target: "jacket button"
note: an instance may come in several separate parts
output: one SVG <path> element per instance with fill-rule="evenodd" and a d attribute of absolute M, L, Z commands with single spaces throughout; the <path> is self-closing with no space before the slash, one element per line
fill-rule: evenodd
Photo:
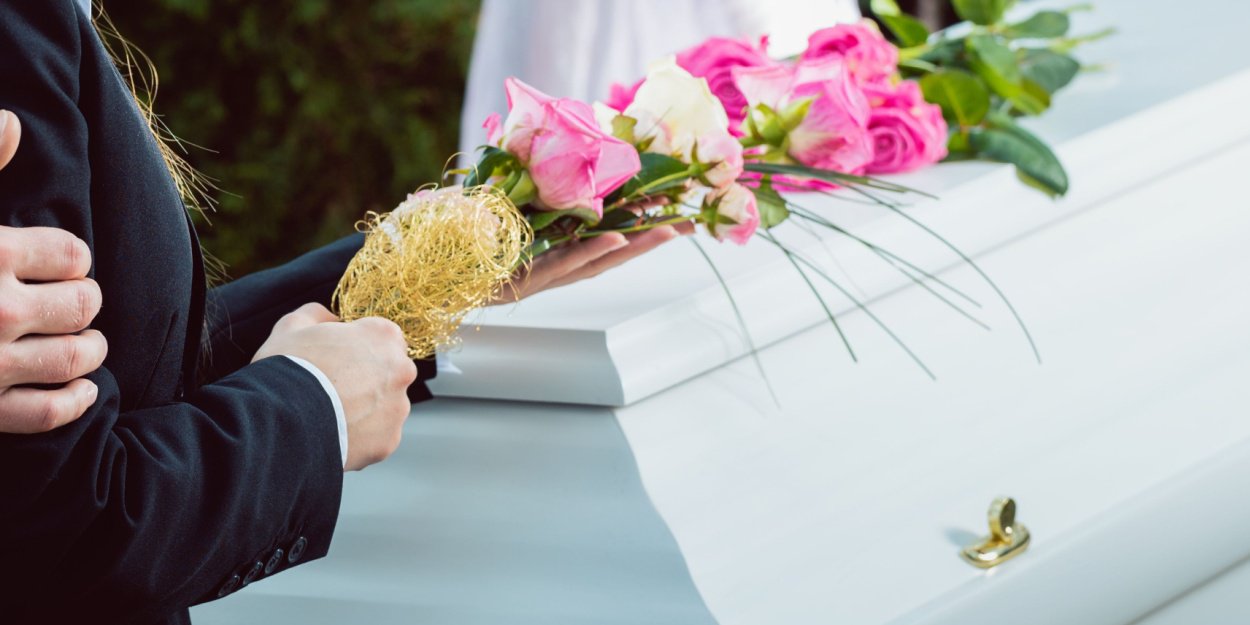
<path fill-rule="evenodd" d="M 270 575 L 274 573 L 280 565 L 283 557 L 285 553 L 283 549 L 279 548 L 274 552 L 265 565 L 264 572 L 266 575 Z"/>
<path fill-rule="evenodd" d="M 288 556 L 288 562 L 293 564 L 299 561 L 304 554 L 308 542 L 306 538 L 301 536 L 295 542 L 290 548 Z"/>
<path fill-rule="evenodd" d="M 238 590 L 242 584 L 242 579 L 239 575 L 235 574 L 228 579 L 220 588 L 217 595 L 218 598 L 224 597 Z"/>
<path fill-rule="evenodd" d="M 242 585 L 246 586 L 260 577 L 264 569 L 264 563 L 257 561 L 253 565 L 245 575 L 242 580 Z"/>

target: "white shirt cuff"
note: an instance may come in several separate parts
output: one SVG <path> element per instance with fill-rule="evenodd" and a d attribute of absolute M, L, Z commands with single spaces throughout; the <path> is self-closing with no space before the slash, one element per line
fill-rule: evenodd
<path fill-rule="evenodd" d="M 348 437 L 345 413 L 339 394 L 331 382 L 320 369 L 310 362 L 298 357 L 287 355 L 285 356 L 311 373 L 320 383 L 331 401 L 336 417 L 342 465 L 346 466 L 348 451 Z"/>

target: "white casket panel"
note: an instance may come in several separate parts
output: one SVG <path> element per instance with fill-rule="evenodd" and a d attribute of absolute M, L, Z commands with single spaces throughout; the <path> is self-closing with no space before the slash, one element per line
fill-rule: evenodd
<path fill-rule="evenodd" d="M 751 361 L 740 361 L 617 412 L 653 500 L 677 538 L 698 588 L 722 625 L 761 623 L 992 623 L 1009 613 L 1013 623 L 1118 623 L 1126 621 L 1250 554 L 1250 502 L 1240 495 L 1250 487 L 1250 327 L 1250 296 L 1229 286 L 1230 277 L 1250 275 L 1250 210 L 1222 199 L 1222 188 L 1250 163 L 1250 143 L 1212 157 L 980 259 L 987 270 L 1006 283 L 1030 285 L 1014 297 L 1043 346 L 1044 365 L 1030 363 L 1014 340 L 986 340 L 983 331 L 955 320 L 908 336 L 914 350 L 931 355 L 939 383 L 917 376 L 861 313 L 846 315 L 844 328 L 869 355 L 858 365 L 846 364 L 836 333 L 821 326 L 762 351 L 760 358 L 782 405 L 775 408 Z M 958 547 L 985 533 L 984 509 L 998 493 L 1015 496 L 1035 542 L 1026 554 L 987 575 L 956 558 Z M 905 329 L 935 321 L 925 293 L 911 289 L 876 303 L 876 314 Z M 1000 327 L 1010 319 L 998 313 L 993 324 Z"/>

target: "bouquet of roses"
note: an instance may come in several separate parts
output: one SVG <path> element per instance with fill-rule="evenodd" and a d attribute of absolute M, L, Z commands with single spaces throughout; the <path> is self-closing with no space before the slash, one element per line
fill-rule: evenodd
<path fill-rule="evenodd" d="M 612 232 L 629 233 L 681 222 L 699 224 L 715 239 L 740 244 L 758 238 L 778 247 L 811 286 L 810 273 L 838 286 L 814 264 L 768 232 L 791 217 L 850 236 L 917 281 L 938 279 L 894 254 L 858 238 L 821 215 L 793 203 L 797 193 L 854 194 L 903 214 L 879 192 L 910 192 L 906 187 L 870 176 L 918 169 L 942 161 L 953 148 L 962 156 L 1002 156 L 997 142 L 980 139 L 990 127 L 978 128 L 968 115 L 966 89 L 951 81 L 981 80 L 958 65 L 1006 67 L 1006 61 L 987 59 L 997 53 L 1002 30 L 988 30 L 960 39 L 968 54 L 953 53 L 946 37 L 919 36 L 911 19 L 896 13 L 886 25 L 922 43 L 904 49 L 905 61 L 872 21 L 834 26 L 811 34 L 808 48 L 796 59 L 776 60 L 767 55 L 767 41 L 714 38 L 653 65 L 646 77 L 631 85 L 615 85 L 605 101 L 593 104 L 545 94 L 515 78 L 506 82 L 509 112 L 485 120 L 489 139 L 474 167 L 461 171 L 462 185 L 420 191 L 391 214 L 369 216 L 370 237 L 340 285 L 337 302 L 345 319 L 377 314 L 394 320 L 407 331 L 414 356 L 426 356 L 450 342 L 464 314 L 494 297 L 520 264 L 563 244 Z M 1035 82 L 1018 72 L 989 82 L 1005 103 L 996 110 L 1004 117 L 1030 111 L 1020 98 L 1036 91 Z M 972 90 L 977 107 L 989 109 L 990 89 Z M 1043 175 L 1040 183 L 1058 193 L 1053 176 Z M 1023 175 L 1036 184 L 1040 178 L 1030 170 Z"/>

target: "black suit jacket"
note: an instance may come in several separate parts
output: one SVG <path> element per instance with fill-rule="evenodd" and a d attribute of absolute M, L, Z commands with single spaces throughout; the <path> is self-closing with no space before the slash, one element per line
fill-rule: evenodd
<path fill-rule="evenodd" d="M 185 623 L 187 606 L 224 596 L 257 579 L 325 555 L 335 526 L 342 485 L 341 459 L 332 404 L 315 378 L 286 357 L 248 363 L 278 317 L 311 300 L 327 304 L 332 288 L 362 240 L 356 234 L 286 265 L 207 291 L 196 236 L 150 132 L 89 22 L 72 0 L 0 0 L 0 106 L 16 113 L 24 125 L 23 142 L 10 166 L 0 172 L 0 225 L 64 227 L 85 240 L 94 254 L 93 275 L 103 290 L 103 308 L 93 325 L 109 339 L 109 353 L 103 368 L 89 376 L 100 388 L 99 400 L 76 422 L 43 435 L 0 435 L 0 623 Z M 429 396 L 420 383 L 412 394 L 415 400 Z"/>

